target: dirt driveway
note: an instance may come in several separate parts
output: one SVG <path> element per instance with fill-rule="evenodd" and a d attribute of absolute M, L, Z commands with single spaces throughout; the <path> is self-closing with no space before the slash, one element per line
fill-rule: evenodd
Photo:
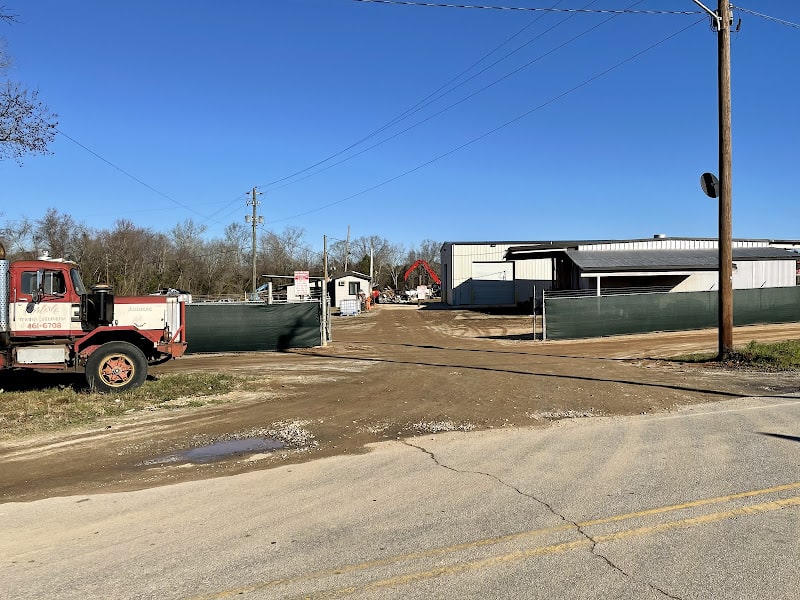
<path fill-rule="evenodd" d="M 800 375 L 730 371 L 707 365 L 684 365 L 662 359 L 688 352 L 713 351 L 717 345 L 716 330 L 556 342 L 533 341 L 531 317 L 485 315 L 477 312 L 385 304 L 357 317 L 334 317 L 332 342 L 328 347 L 279 353 L 188 356 L 153 369 L 155 374 L 179 371 L 218 371 L 258 376 L 263 383 L 261 391 L 229 394 L 216 405 L 144 412 L 102 422 L 89 428 L 6 442 L 0 448 L 0 502 L 30 500 L 50 496 L 138 489 L 180 481 L 220 476 L 338 454 L 364 452 L 366 444 L 394 438 L 444 431 L 505 427 L 551 426 L 559 419 L 675 410 L 683 405 L 741 396 L 794 394 L 800 391 Z M 800 324 L 737 328 L 735 343 L 800 338 Z M 225 449 L 218 461 L 192 453 L 192 449 Z M 278 431 L 286 447 L 273 451 L 270 446 Z M 249 446 L 254 439 L 264 445 Z"/>

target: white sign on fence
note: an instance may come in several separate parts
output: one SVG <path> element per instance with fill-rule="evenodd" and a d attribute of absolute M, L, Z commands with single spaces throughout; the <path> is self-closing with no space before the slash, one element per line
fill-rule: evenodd
<path fill-rule="evenodd" d="M 310 296 L 309 275 L 309 271 L 294 271 L 295 296 Z"/>

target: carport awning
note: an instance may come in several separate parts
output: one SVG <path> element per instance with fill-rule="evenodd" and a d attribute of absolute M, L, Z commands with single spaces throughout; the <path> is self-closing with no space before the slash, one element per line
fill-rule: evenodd
<path fill-rule="evenodd" d="M 574 249 L 559 249 L 536 247 L 511 247 L 506 256 L 506 260 L 516 260 L 550 258 L 568 258 L 584 273 L 638 272 L 713 271 L 718 269 L 719 254 L 717 249 L 676 250 L 634 250 L 612 251 L 582 251 Z M 776 260 L 797 260 L 798 254 L 784 249 L 768 247 L 756 248 L 733 248 L 733 261 Z"/>

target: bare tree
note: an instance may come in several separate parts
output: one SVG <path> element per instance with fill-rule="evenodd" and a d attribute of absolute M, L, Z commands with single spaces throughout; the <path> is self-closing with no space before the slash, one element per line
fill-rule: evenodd
<path fill-rule="evenodd" d="M 15 221 L 6 221 L 0 229 L 0 235 L 10 258 L 19 259 L 33 258 L 35 254 L 32 241 L 34 228 L 34 224 L 28 218 L 22 218 L 21 220 Z"/>
<path fill-rule="evenodd" d="M 333 273 L 339 273 L 344 272 L 346 263 L 349 266 L 350 261 L 347 255 L 348 249 L 346 242 L 343 240 L 335 240 L 328 246 L 329 266 L 329 270 Z"/>
<path fill-rule="evenodd" d="M 34 247 L 37 252 L 47 251 L 53 258 L 63 258 L 76 261 L 80 252 L 83 237 L 87 230 L 85 226 L 76 222 L 72 216 L 60 213 L 57 209 L 50 207 L 44 217 L 36 221 L 33 236 Z"/>
<path fill-rule="evenodd" d="M 51 207 L 43 217 L 34 220 L 26 218 L 4 222 L 0 211 L 0 235 L 11 260 L 35 258 L 42 250 L 49 250 L 52 256 L 67 258 L 77 263 L 88 286 L 100 283 L 110 283 L 118 295 L 142 294 L 169 287 L 187 290 L 196 296 L 221 295 L 242 297 L 251 287 L 250 230 L 239 222 L 228 225 L 221 238 L 207 239 L 205 226 L 188 219 L 175 226 L 167 233 L 155 232 L 125 219 L 118 220 L 111 229 L 92 229 Z M 410 251 L 379 236 L 374 235 L 352 239 L 350 268 L 367 273 L 372 252 L 376 285 L 383 287 L 388 284 L 397 289 L 403 286 L 401 279 L 406 268 L 419 258 L 425 258 L 437 272 L 439 243 L 428 239 Z M 304 238 L 304 229 L 290 225 L 281 232 L 264 232 L 259 239 L 258 273 L 291 276 L 294 270 L 309 270 L 314 275 L 322 273 L 322 255 L 312 250 Z M 342 273 L 346 243 L 340 240 L 329 246 L 329 275 Z M 430 283 L 427 273 L 417 271 L 408 284 Z"/>
<path fill-rule="evenodd" d="M 440 266 L 441 260 L 440 261 L 442 243 L 435 240 L 425 239 L 420 244 L 418 252 L 418 258 L 425 260 L 435 270 Z"/>
<path fill-rule="evenodd" d="M 264 268 L 272 274 L 281 275 L 289 275 L 295 270 L 306 270 L 310 268 L 313 252 L 304 240 L 305 230 L 299 227 L 289 225 L 280 233 L 269 231 L 261 235 L 260 242 L 261 255 L 264 263 Z"/>
<path fill-rule="evenodd" d="M 54 140 L 58 123 L 56 115 L 38 99 L 38 91 L 29 89 L 17 82 L 3 78 L 0 82 L 0 160 L 13 159 L 20 164 L 22 157 L 28 154 L 47 154 L 49 144 Z M 10 55 L 6 51 L 4 39 L 0 45 L 0 76 L 4 76 L 12 62 Z M 16 22 L 16 17 L 6 12 L 5 7 L 0 7 L 0 22 Z"/>
<path fill-rule="evenodd" d="M 399 279 L 404 270 L 404 261 L 403 261 L 406 250 L 401 244 L 392 244 L 387 248 L 386 257 L 387 272 L 392 284 L 393 289 L 396 290 L 399 288 Z"/>
<path fill-rule="evenodd" d="M 17 22 L 17 15 L 12 14 L 7 12 L 6 6 L 0 6 L 0 22 L 5 22 L 10 23 Z"/>
<path fill-rule="evenodd" d="M 249 289 L 253 289 L 251 283 L 248 287 L 247 282 L 251 276 L 252 271 L 251 258 L 249 246 L 251 234 L 248 227 L 238 221 L 225 227 L 224 233 L 226 246 L 229 252 L 228 257 L 230 264 L 230 281 L 225 290 L 226 293 L 234 293 L 241 296 Z"/>
<path fill-rule="evenodd" d="M 205 244 L 202 236 L 206 230 L 206 226 L 195 222 L 191 219 L 187 219 L 181 223 L 175 226 L 170 233 L 172 238 L 175 263 L 172 278 L 175 282 L 168 286 L 190 291 L 194 293 L 199 293 L 195 284 L 202 279 L 201 270 L 201 264 L 206 252 Z"/>
<path fill-rule="evenodd" d="M 56 117 L 45 105 L 38 101 L 38 91 L 28 91 L 18 83 L 8 81 L 0 83 L 0 160 L 13 159 L 20 163 L 23 156 L 27 154 L 49 154 L 48 146 L 55 138 L 57 124 Z"/>

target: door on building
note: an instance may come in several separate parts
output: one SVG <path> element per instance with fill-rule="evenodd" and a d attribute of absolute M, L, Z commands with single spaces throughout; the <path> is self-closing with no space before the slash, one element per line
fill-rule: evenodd
<path fill-rule="evenodd" d="M 514 262 L 472 262 L 471 304 L 482 306 L 501 305 L 510 305 L 515 303 L 514 286 Z"/>

